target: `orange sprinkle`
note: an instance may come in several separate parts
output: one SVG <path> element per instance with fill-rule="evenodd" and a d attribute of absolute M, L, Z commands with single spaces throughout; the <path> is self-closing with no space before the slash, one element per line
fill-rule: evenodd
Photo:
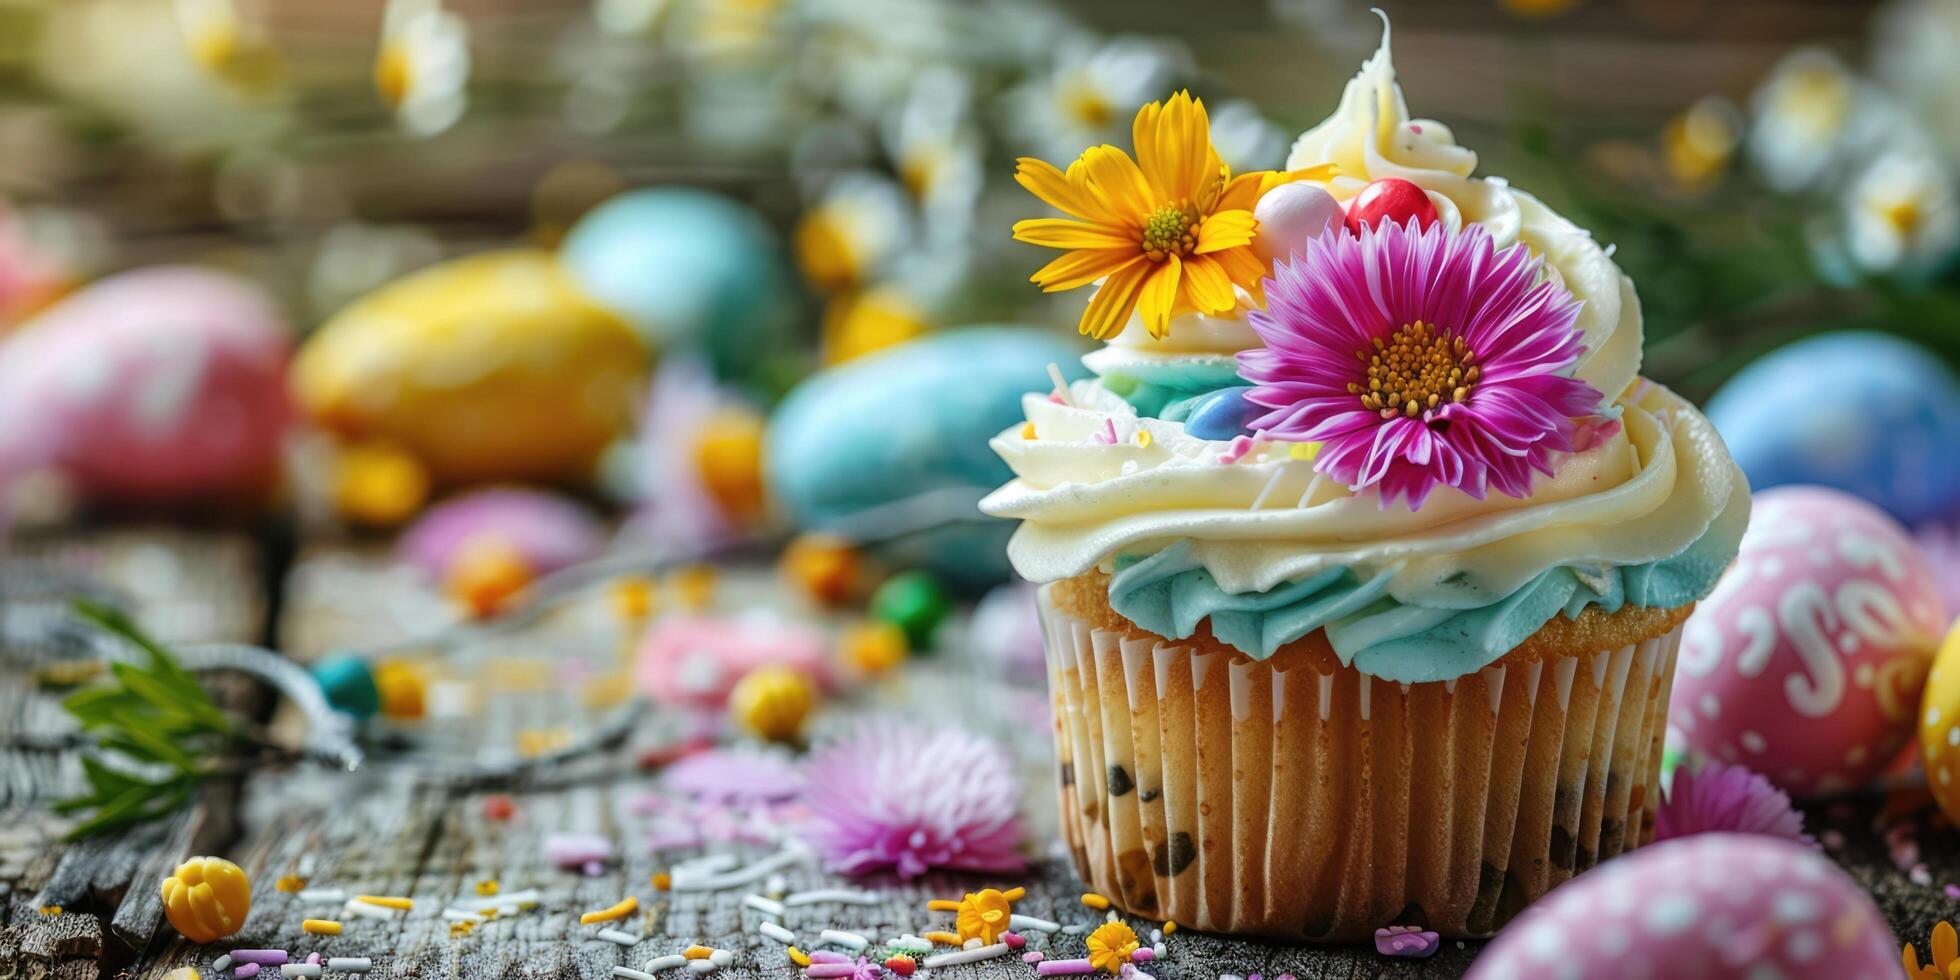
<path fill-rule="evenodd" d="M 338 935 L 342 933 L 343 927 L 342 923 L 336 921 L 315 919 L 304 919 L 302 924 L 303 931 L 310 934 L 327 935 Z"/>
<path fill-rule="evenodd" d="M 956 900 L 930 900 L 927 904 L 928 911 L 948 911 L 957 912 L 960 906 L 960 902 Z"/>
<path fill-rule="evenodd" d="M 1174 921 L 1167 921 L 1163 925 L 1161 930 L 1164 935 L 1170 935 L 1176 931 L 1177 925 Z"/>
<path fill-rule="evenodd" d="M 1081 904 L 1096 910 L 1104 910 L 1109 908 L 1111 903 L 1108 898 L 1100 894 L 1091 892 L 1081 895 L 1080 900 Z"/>
<path fill-rule="evenodd" d="M 288 875 L 280 878 L 275 882 L 275 890 L 284 893 L 294 893 L 304 889 L 307 883 L 306 879 L 296 876 Z"/>
<path fill-rule="evenodd" d="M 358 895 L 354 900 L 363 903 L 401 910 L 413 910 L 413 899 L 404 897 L 392 896 Z"/>
<path fill-rule="evenodd" d="M 58 916 L 63 914 L 63 907 L 59 905 L 45 905 L 38 908 L 38 914 L 49 917 Z"/>
<path fill-rule="evenodd" d="M 924 933 L 922 937 L 930 942 L 958 947 L 964 944 L 958 935 L 950 932 L 937 931 Z"/>
<path fill-rule="evenodd" d="M 652 875 L 651 880 L 651 884 L 656 890 L 666 891 L 671 889 L 671 875 L 665 872 L 660 872 Z"/>
<path fill-rule="evenodd" d="M 714 952 L 712 948 L 697 944 L 689 947 L 681 953 L 686 960 L 701 960 L 710 958 Z"/>
<path fill-rule="evenodd" d="M 628 895 L 617 903 L 605 909 L 588 912 L 580 915 L 580 924 L 585 925 L 622 919 L 630 915 L 638 909 L 638 902 L 636 897 Z"/>
<path fill-rule="evenodd" d="M 1025 423 L 1021 431 L 1022 438 L 1025 440 L 1033 440 L 1037 438 L 1036 429 L 1034 422 L 1030 421 Z"/>
<path fill-rule="evenodd" d="M 1004 898 L 1010 902 L 1018 901 L 1025 896 L 1025 887 L 1017 887 L 1005 890 L 1002 894 Z"/>
<path fill-rule="evenodd" d="M 794 946 L 791 946 L 786 948 L 788 956 L 792 963 L 800 967 L 806 967 L 810 965 L 811 961 L 808 955 Z"/>
<path fill-rule="evenodd" d="M 494 896 L 498 894 L 500 890 L 500 884 L 498 880 L 494 879 L 486 879 L 478 882 L 475 886 L 475 893 L 481 896 Z"/>

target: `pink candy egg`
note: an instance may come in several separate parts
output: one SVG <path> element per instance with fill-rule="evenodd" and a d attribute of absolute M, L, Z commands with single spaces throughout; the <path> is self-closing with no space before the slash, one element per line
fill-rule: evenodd
<path fill-rule="evenodd" d="M 1382 178 L 1369 183 L 1352 201 L 1346 214 L 1346 228 L 1357 235 L 1361 229 L 1385 219 L 1404 226 L 1411 217 L 1418 218 L 1419 227 L 1425 228 L 1439 220 L 1436 208 L 1423 189 L 1410 181 L 1398 178 Z"/>
<path fill-rule="evenodd" d="M 1284 259 L 1304 250 L 1307 244 L 1317 239 L 1329 229 L 1341 227 L 1345 217 L 1342 206 L 1327 191 L 1316 185 L 1298 181 L 1273 188 L 1258 200 L 1253 212 L 1259 226 L 1254 246 L 1266 260 Z"/>
<path fill-rule="evenodd" d="M 1814 795 L 1858 787 L 1891 762 L 1910 737 L 1931 659 L 1949 620 L 1932 571 L 1898 523 L 1868 503 L 1836 490 L 1795 485 L 1756 493 L 1750 524 L 1734 564 L 1686 622 L 1668 716 L 1674 736 L 1685 748 L 1753 768 L 1795 796 Z"/>
<path fill-rule="evenodd" d="M 1508 925 L 1477 958 L 1466 980 L 1661 980 L 1731 980 L 1754 977 L 1890 980 L 1900 975 L 1900 948 L 1873 902 L 1844 871 L 1810 847 L 1778 837 L 1723 833 L 1699 835 L 1655 844 L 1603 864 L 1554 890 Z"/>
<path fill-rule="evenodd" d="M 663 704 L 719 711 L 726 706 L 731 690 L 747 673 L 762 666 L 785 666 L 800 670 L 821 686 L 828 688 L 829 675 L 826 637 L 813 628 L 764 616 L 722 617 L 688 615 L 659 620 L 651 628 L 640 646 L 635 673 L 642 690 Z"/>
<path fill-rule="evenodd" d="M 474 545 L 493 541 L 514 549 L 534 575 L 543 575 L 597 556 L 606 549 L 606 533 L 598 518 L 584 507 L 564 497 L 544 491 L 510 487 L 498 487 L 471 492 L 434 506 L 403 533 L 397 548 L 403 558 L 437 580 L 448 573 L 456 559 Z"/>
<path fill-rule="evenodd" d="M 189 267 L 159 267 L 115 275 L 84 289 L 41 314 L 0 343 L 0 446 L 25 444 L 17 428 L 34 428 L 43 434 L 45 461 L 69 475 L 84 494 L 97 498 L 169 503 L 264 490 L 276 477 L 281 441 L 292 415 L 286 392 L 285 372 L 292 345 L 287 324 L 269 296 L 254 285 L 229 274 Z"/>

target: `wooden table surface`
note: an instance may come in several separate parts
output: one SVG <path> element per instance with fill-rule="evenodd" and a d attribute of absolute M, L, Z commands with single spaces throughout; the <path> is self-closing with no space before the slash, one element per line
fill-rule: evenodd
<path fill-rule="evenodd" d="M 634 966 L 697 942 L 734 951 L 728 978 L 797 977 L 782 946 L 754 931 L 761 915 L 741 903 L 751 888 L 675 893 L 655 891 L 649 877 L 701 852 L 737 852 L 744 862 L 774 854 L 775 845 L 734 843 L 653 850 L 649 816 L 663 790 L 643 754 L 686 737 L 691 723 L 656 711 L 643 717 L 623 743 L 498 784 L 456 778 L 473 763 L 509 758 L 519 740 L 575 736 L 607 718 L 634 627 L 616 617 L 601 592 L 570 601 L 522 631 L 473 639 L 428 660 L 437 669 L 421 757 L 376 757 L 354 774 L 301 765 L 215 785 L 195 809 L 164 825 L 74 846 L 59 843 L 65 824 L 43 808 L 78 785 L 74 754 L 51 747 L 68 725 L 53 695 L 32 684 L 32 669 L 53 654 L 21 640 L 37 604 L 20 582 L 55 566 L 79 570 L 123 593 L 149 627 L 167 639 L 253 641 L 270 636 L 301 662 L 339 648 L 398 645 L 441 629 L 450 614 L 439 600 L 375 549 L 330 544 L 303 548 L 284 575 L 268 574 L 267 552 L 247 535 L 135 529 L 30 540 L 5 551 L 0 580 L 0 933 L 0 977 L 159 976 L 181 965 L 206 969 L 219 952 L 240 946 L 373 958 L 377 977 L 609 977 L 614 966 Z M 1007 744 L 1025 771 L 1025 808 L 1037 843 L 1054 838 L 1045 702 L 1041 689 L 977 667 L 955 646 L 829 703 L 813 724 L 820 735 L 882 711 L 961 723 Z M 1875 896 L 1900 936 L 1919 939 L 1960 904 L 1942 886 L 1960 879 L 1960 837 L 1901 796 L 1889 801 L 1905 818 L 1882 816 L 1883 799 L 1869 797 L 1811 808 L 1810 828 Z M 1076 900 L 1083 888 L 1058 852 L 1049 850 L 1017 880 L 934 875 L 914 882 L 849 882 L 800 863 L 784 871 L 787 888 L 866 887 L 878 892 L 877 904 L 792 907 L 780 921 L 807 943 L 827 927 L 883 938 L 944 927 L 948 916 L 925 911 L 925 901 L 988 886 L 1027 885 L 1016 911 L 1086 928 L 1101 918 Z M 1477 945 L 1449 942 L 1429 961 L 1391 960 L 1366 947 L 1275 946 L 1177 931 L 1150 972 L 1163 980 L 1257 974 L 1270 978 L 1457 977 L 1467 970 Z M 183 855 L 221 853 L 245 867 L 253 882 L 253 908 L 243 933 L 221 943 L 199 947 L 162 925 L 156 884 Z M 310 906 L 273 886 L 289 874 L 320 888 L 415 897 L 415 910 L 386 922 L 341 916 L 337 905 Z M 539 906 L 453 937 L 443 907 L 475 898 L 483 880 L 542 893 Z M 554 869 L 545 861 L 542 838 L 560 830 L 601 834 L 615 843 L 619 859 L 598 876 Z M 641 910 L 618 926 L 641 939 L 630 949 L 596 939 L 577 913 L 610 905 L 632 893 Z M 743 605 L 776 603 L 768 574 L 734 572 L 723 580 L 724 603 Z M 1901 868 L 1877 827 L 1904 818 L 1925 866 L 1921 884 Z M 1032 969 L 1010 959 L 930 971 L 937 978 L 1033 976 Z M 1031 946 L 1058 956 L 1082 956 L 1081 935 L 1030 933 Z M 347 929 L 338 937 L 303 936 L 298 925 L 306 915 L 342 917 Z M 514 800 L 515 817 L 493 821 L 483 805 L 492 792 Z M 290 731 L 296 719 L 278 713 L 274 731 Z M 1130 920 L 1145 934 L 1156 922 Z"/>

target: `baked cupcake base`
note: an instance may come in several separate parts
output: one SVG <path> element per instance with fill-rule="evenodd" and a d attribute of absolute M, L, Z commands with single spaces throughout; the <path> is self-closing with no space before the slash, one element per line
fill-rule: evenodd
<path fill-rule="evenodd" d="M 1636 609 L 1557 620 L 1492 666 L 1453 681 L 1407 685 L 1372 678 L 1340 664 L 1318 632 L 1258 662 L 1214 641 L 1207 632 L 1176 642 L 1139 630 L 1106 607 L 1106 578 L 1093 572 L 1040 590 L 1055 715 L 1062 831 L 1084 881 L 1132 913 L 1212 931 L 1334 942 L 1363 940 L 1390 923 L 1418 924 L 1451 938 L 1488 936 L 1531 900 L 1594 863 L 1651 840 L 1665 713 L 1682 622 L 1689 610 Z"/>

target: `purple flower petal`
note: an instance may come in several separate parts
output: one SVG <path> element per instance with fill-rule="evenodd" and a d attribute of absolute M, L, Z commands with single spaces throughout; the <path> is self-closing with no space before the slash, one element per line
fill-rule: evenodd
<path fill-rule="evenodd" d="M 1741 832 L 1783 837 L 1816 845 L 1814 840 L 1804 832 L 1802 815 L 1792 808 L 1788 794 L 1772 785 L 1766 778 L 1742 766 L 1709 760 L 1697 771 L 1690 773 L 1685 765 L 1676 769 L 1670 786 L 1656 812 L 1655 841 L 1710 832 Z"/>

